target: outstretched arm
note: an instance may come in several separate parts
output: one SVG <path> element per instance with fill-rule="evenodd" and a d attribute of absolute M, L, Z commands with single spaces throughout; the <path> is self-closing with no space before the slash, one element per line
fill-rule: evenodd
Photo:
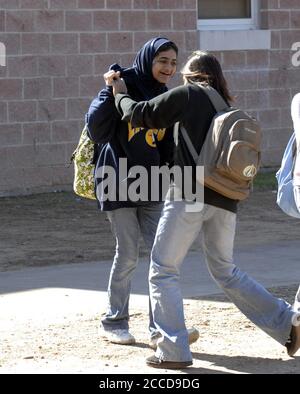
<path fill-rule="evenodd" d="M 122 116 L 122 120 L 124 120 L 131 123 L 133 127 L 158 128 L 167 128 L 173 126 L 178 121 L 184 120 L 188 105 L 188 89 L 184 86 L 175 88 L 148 101 L 137 102 L 131 99 L 129 95 L 126 94 L 116 93 L 115 105 Z"/>

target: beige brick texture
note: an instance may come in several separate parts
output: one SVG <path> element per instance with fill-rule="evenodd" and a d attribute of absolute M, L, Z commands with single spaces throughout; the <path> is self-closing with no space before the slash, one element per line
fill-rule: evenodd
<path fill-rule="evenodd" d="M 161 35 L 168 37 L 176 42 L 180 50 L 178 64 L 180 69 L 188 54 L 198 48 L 197 15 L 197 0 L 0 0 L 0 42 L 6 47 L 6 67 L 0 66 L 0 163 L 2 171 L 0 178 L 0 195 L 70 188 L 72 183 L 73 169 L 65 166 L 78 140 L 84 121 L 84 116 L 92 99 L 103 86 L 103 74 L 111 64 L 117 62 L 124 66 L 131 66 L 136 53 L 145 42 L 154 36 Z M 300 41 L 300 0 L 261 0 L 261 28 L 271 30 L 271 50 L 225 51 L 215 53 L 221 63 L 230 88 L 236 98 L 236 104 L 258 117 L 263 127 L 263 165 L 268 166 L 278 166 L 286 142 L 291 129 L 290 104 L 293 95 L 300 91 L 300 68 L 292 65 L 292 45 Z M 179 72 L 169 86 L 174 87 L 182 82 Z"/>

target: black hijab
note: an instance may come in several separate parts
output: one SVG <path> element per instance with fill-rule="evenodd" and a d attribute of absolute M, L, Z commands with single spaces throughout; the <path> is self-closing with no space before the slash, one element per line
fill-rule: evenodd
<path fill-rule="evenodd" d="M 153 77 L 152 71 L 153 61 L 160 47 L 167 43 L 173 43 L 169 40 L 161 37 L 157 37 L 145 43 L 143 47 L 139 50 L 136 56 L 132 67 L 127 69 L 121 68 L 118 64 L 114 64 L 109 68 L 117 71 L 121 71 L 121 76 L 126 82 L 130 95 L 132 95 L 134 99 L 145 100 L 149 100 L 167 91 L 166 85 L 159 82 Z"/>

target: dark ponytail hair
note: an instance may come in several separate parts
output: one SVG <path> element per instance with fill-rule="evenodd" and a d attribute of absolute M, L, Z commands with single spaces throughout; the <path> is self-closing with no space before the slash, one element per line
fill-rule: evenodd
<path fill-rule="evenodd" d="M 212 54 L 208 52 L 204 51 L 195 51 L 189 58 L 182 71 L 181 72 L 185 81 L 191 83 L 207 83 L 219 92 L 224 99 L 229 103 L 234 101 L 234 97 L 230 95 L 228 87 L 220 64 L 216 57 Z"/>

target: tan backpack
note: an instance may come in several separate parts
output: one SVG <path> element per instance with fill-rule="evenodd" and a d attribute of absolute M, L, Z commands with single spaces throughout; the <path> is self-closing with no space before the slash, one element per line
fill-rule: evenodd
<path fill-rule="evenodd" d="M 259 168 L 261 155 L 260 151 L 261 137 L 261 129 L 258 121 L 242 110 L 231 107 L 230 108 L 218 92 L 208 85 L 198 85 L 208 96 L 217 113 L 213 119 L 209 130 L 200 153 L 197 153 L 184 127 L 180 124 L 180 130 L 190 152 L 197 166 L 204 166 L 204 184 L 209 188 L 229 198 L 236 200 L 242 200 L 248 197 L 250 192 L 253 180 L 257 173 Z"/>

